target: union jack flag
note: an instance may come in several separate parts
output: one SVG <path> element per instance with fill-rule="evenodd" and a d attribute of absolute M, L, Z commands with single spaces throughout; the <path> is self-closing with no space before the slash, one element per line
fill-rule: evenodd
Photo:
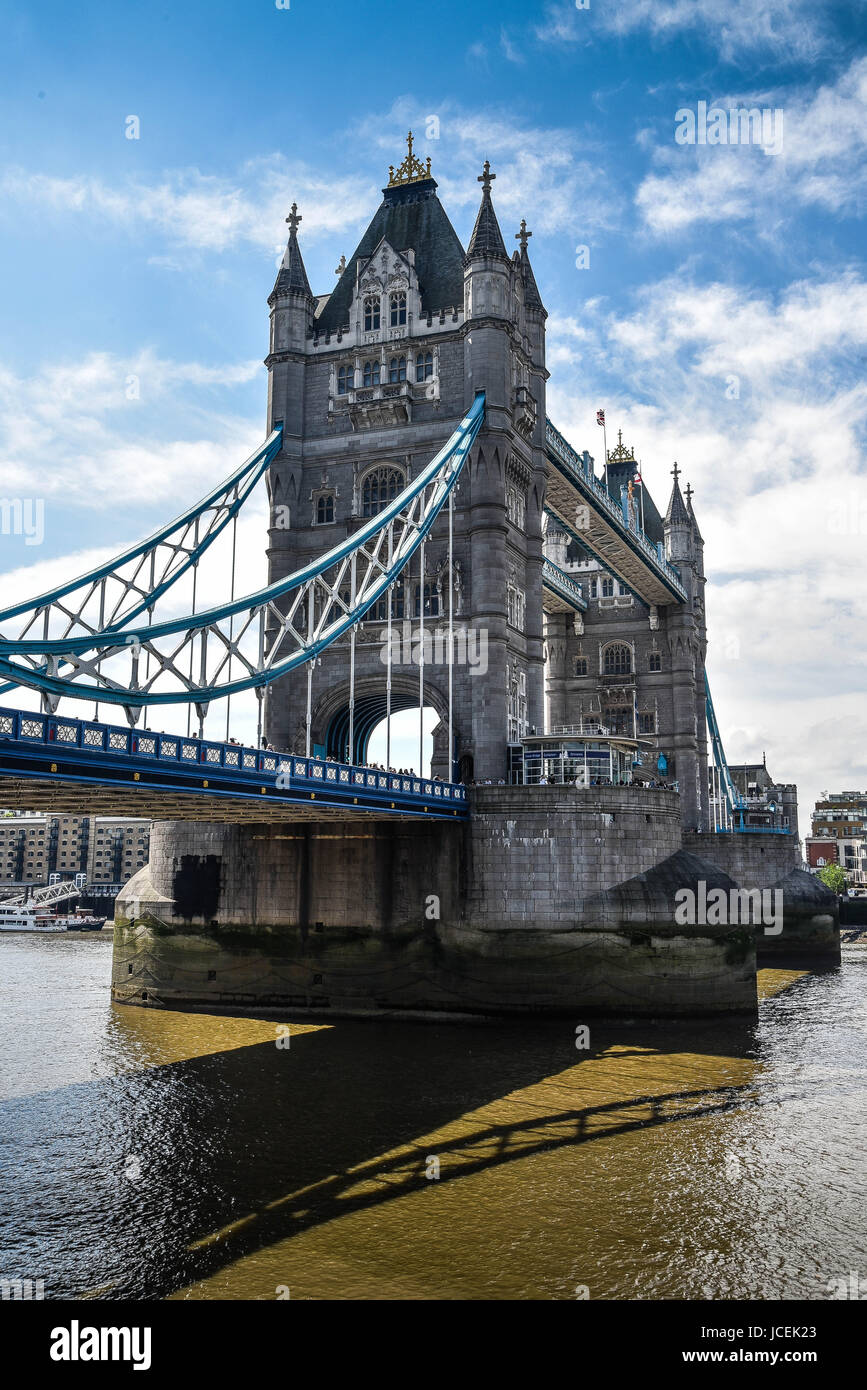
<path fill-rule="evenodd" d="M 597 410 L 596 419 L 597 417 L 597 425 L 605 427 L 605 414 L 604 410 L 599 409 L 601 410 Z"/>

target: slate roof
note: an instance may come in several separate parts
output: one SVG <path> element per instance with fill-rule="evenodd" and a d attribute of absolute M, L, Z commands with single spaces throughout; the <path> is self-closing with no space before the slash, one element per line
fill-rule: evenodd
<path fill-rule="evenodd" d="M 526 249 L 521 252 L 520 263 L 525 289 L 525 304 L 535 308 L 543 308 L 538 288 Z"/>
<path fill-rule="evenodd" d="M 686 509 L 677 479 L 675 478 L 666 514 L 665 521 L 667 525 L 676 524 L 690 525 L 690 519 Z"/>
<path fill-rule="evenodd" d="M 367 260 L 384 238 L 399 253 L 411 248 L 415 251 L 415 269 L 420 287 L 423 310 L 433 312 L 463 305 L 464 250 L 435 192 L 438 183 L 432 178 L 382 190 L 384 198 L 317 320 L 317 328 L 335 330 L 348 327 L 358 259 Z"/>
<path fill-rule="evenodd" d="M 306 294 L 312 298 L 312 294 L 295 232 L 293 231 L 290 237 L 271 296 L 284 293 L 295 292 Z"/>
<path fill-rule="evenodd" d="M 467 259 L 477 255 L 497 256 L 509 261 L 508 256 L 493 206 L 489 188 L 484 188 L 482 200 L 470 241 L 467 253 Z"/>

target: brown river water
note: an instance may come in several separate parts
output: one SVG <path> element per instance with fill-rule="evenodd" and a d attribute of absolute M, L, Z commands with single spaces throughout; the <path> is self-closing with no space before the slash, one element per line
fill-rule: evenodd
<path fill-rule="evenodd" d="M 45 1279 L 45 1298 L 348 1299 L 825 1299 L 854 1273 L 867 1291 L 867 1139 L 867 948 L 845 946 L 843 967 L 826 973 L 762 972 L 759 1019 L 669 1025 L 589 1023 L 589 1048 L 577 1050 L 575 1022 L 441 1023 L 320 1020 L 283 1021 L 142 1010 L 109 1002 L 111 940 L 99 938 L 5 935 L 0 945 L 0 1278 Z"/>

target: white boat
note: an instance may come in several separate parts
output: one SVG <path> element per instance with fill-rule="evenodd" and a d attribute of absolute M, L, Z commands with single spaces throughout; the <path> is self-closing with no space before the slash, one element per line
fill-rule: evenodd
<path fill-rule="evenodd" d="M 49 908 L 21 903 L 5 904 L 0 901 L 0 931 L 29 932 L 62 932 L 66 930 L 65 924 Z"/>

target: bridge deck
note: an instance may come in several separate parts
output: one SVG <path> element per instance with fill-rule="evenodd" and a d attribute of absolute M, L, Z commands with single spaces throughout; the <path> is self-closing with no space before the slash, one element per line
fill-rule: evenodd
<path fill-rule="evenodd" d="M 9 809 L 36 809 L 72 814 L 108 814 L 235 823 L 245 821 L 270 822 L 310 819 L 452 819 L 468 817 L 467 791 L 462 785 L 278 752 L 28 712 L 0 708 L 0 805 Z"/>
<path fill-rule="evenodd" d="M 545 506 L 565 530 L 596 556 L 600 563 L 646 603 L 660 605 L 686 601 L 687 594 L 679 575 L 644 533 L 628 525 L 622 510 L 610 497 L 606 489 L 584 469 L 582 461 L 551 422 L 546 420 L 547 457 L 550 467 Z"/>
<path fill-rule="evenodd" d="M 586 612 L 587 604 L 580 585 L 569 575 L 558 566 L 546 558 L 543 565 L 542 581 L 543 589 L 542 597 L 544 611 L 550 613 Z"/>

